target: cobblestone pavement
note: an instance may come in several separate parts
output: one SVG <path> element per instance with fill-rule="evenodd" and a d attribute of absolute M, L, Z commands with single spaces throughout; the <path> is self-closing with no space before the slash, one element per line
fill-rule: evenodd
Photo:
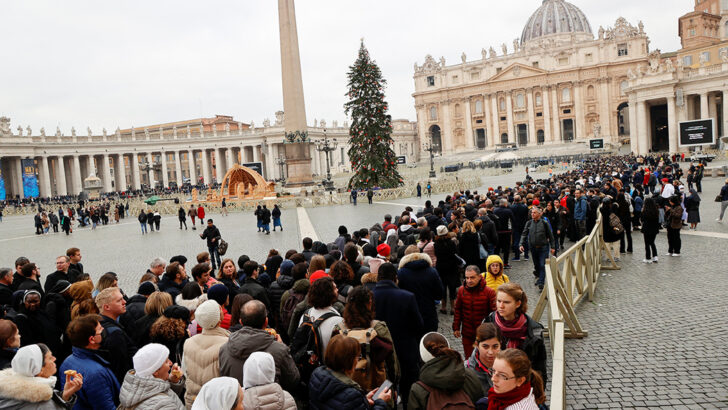
<path fill-rule="evenodd" d="M 634 233 L 634 254 L 622 255 L 622 270 L 604 272 L 592 304 L 585 300 L 578 306 L 577 313 L 589 336 L 580 340 L 566 340 L 567 379 L 567 401 L 570 408 L 635 407 L 671 408 L 728 408 L 728 351 L 722 342 L 728 338 L 728 323 L 725 319 L 727 286 L 724 276 L 725 268 L 714 256 L 728 250 L 728 220 L 721 224 L 715 221 L 720 206 L 712 201 L 724 180 L 706 179 L 701 210 L 702 222 L 697 232 L 683 231 L 683 256 L 676 258 L 663 256 L 667 246 L 664 231 L 657 239 L 660 263 L 647 266 L 641 263 L 644 249 L 641 234 Z M 54 271 L 54 258 L 73 245 L 82 249 L 84 266 L 96 280 L 101 273 L 112 270 L 119 274 L 121 287 L 128 293 L 135 293 L 138 279 L 154 257 L 183 254 L 192 260 L 198 252 L 206 251 L 205 242 L 196 236 L 200 231 L 180 231 L 175 217 L 164 217 L 161 231 L 141 236 L 135 217 L 92 231 L 88 228 L 78 229 L 69 237 L 59 234 L 33 236 L 32 217 L 7 217 L 0 225 L 0 266 L 11 266 L 16 256 L 23 255 L 40 264 L 42 274 L 46 275 Z M 230 245 L 227 256 L 235 259 L 244 253 L 259 261 L 263 261 L 269 249 L 299 249 L 302 238 L 298 229 L 299 220 L 296 209 L 284 209 L 282 219 L 286 230 L 265 235 L 257 233 L 253 213 L 211 216 Z M 305 215 L 310 218 L 319 239 L 327 242 L 336 238 L 338 226 L 343 224 L 352 229 L 368 227 L 381 220 L 384 213 L 399 214 L 407 204 L 420 208 L 426 198 L 407 198 L 389 202 L 378 202 L 375 196 L 375 203 L 315 208 L 307 208 Z M 529 296 L 532 311 L 539 294 L 531 275 L 532 266 L 530 262 L 515 262 L 508 274 L 512 281 L 521 283 Z M 507 185 L 524 176 L 523 169 L 506 176 L 483 178 L 482 191 L 489 186 Z M 451 345 L 462 352 L 462 344 L 451 335 L 452 315 L 440 315 L 440 330 L 450 339 Z M 446 195 L 434 195 L 431 199 L 435 203 Z"/>

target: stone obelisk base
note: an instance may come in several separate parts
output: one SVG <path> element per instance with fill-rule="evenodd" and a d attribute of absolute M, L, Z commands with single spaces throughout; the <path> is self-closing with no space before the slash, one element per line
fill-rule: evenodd
<path fill-rule="evenodd" d="M 309 152 L 309 143 L 288 143 L 283 145 L 285 146 L 285 150 L 287 170 L 286 187 L 301 187 L 314 185 L 311 168 L 311 158 Z"/>

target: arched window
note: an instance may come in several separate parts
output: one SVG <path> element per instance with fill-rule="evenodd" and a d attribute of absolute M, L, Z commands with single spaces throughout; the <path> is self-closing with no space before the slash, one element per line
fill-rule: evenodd
<path fill-rule="evenodd" d="M 437 108 L 433 106 L 433 107 L 430 108 L 430 120 L 437 120 Z"/>
<path fill-rule="evenodd" d="M 626 93 L 626 89 L 628 88 L 629 84 L 627 80 L 623 80 L 620 84 L 620 91 L 621 95 L 625 95 Z"/>
<path fill-rule="evenodd" d="M 475 103 L 475 111 L 478 115 L 479 114 L 483 112 L 483 106 L 482 101 L 478 100 Z"/>
<path fill-rule="evenodd" d="M 594 99 L 595 97 L 595 90 L 594 86 L 590 85 L 589 85 L 587 89 L 587 98 L 590 99 Z"/>
<path fill-rule="evenodd" d="M 507 133 L 503 133 L 502 135 L 501 133 L 501 143 L 508 143 L 508 135 Z"/>
<path fill-rule="evenodd" d="M 524 94 L 520 94 L 520 93 L 516 95 L 516 107 L 519 108 L 524 108 L 525 104 L 525 99 Z"/>
<path fill-rule="evenodd" d="M 501 97 L 499 101 L 499 107 L 500 111 L 505 111 L 506 109 L 506 104 L 505 99 Z"/>
<path fill-rule="evenodd" d="M 536 93 L 535 98 L 535 105 L 537 106 L 541 106 L 542 104 L 542 97 L 541 93 Z"/>
<path fill-rule="evenodd" d="M 571 100 L 571 92 L 570 88 L 567 87 L 562 90 L 562 102 L 570 102 Z"/>

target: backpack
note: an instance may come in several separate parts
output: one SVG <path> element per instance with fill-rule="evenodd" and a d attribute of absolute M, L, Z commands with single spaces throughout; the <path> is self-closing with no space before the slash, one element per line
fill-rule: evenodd
<path fill-rule="evenodd" d="M 476 409 L 471 399 L 462 389 L 457 391 L 451 392 L 444 391 L 440 389 L 430 387 L 421 381 L 418 381 L 417 384 L 424 388 L 429 394 L 426 410 L 453 409 Z"/>
<path fill-rule="evenodd" d="M 319 328 L 324 321 L 332 317 L 339 316 L 336 312 L 327 312 L 320 317 L 314 320 L 308 313 L 304 314 L 302 323 L 297 329 L 291 342 L 290 351 L 293 359 L 299 370 L 301 377 L 301 382 L 306 383 L 310 380 L 310 376 L 315 369 L 323 364 L 323 359 L 324 353 L 322 344 L 322 337 Z"/>
<path fill-rule="evenodd" d="M 306 293 L 295 292 L 292 288 L 289 292 L 289 296 L 286 300 L 281 308 L 280 315 L 280 320 L 279 324 L 281 332 L 278 333 L 287 334 L 288 328 L 293 316 L 293 314 L 297 305 L 305 299 Z"/>
<path fill-rule="evenodd" d="M 354 373 L 351 378 L 361 386 L 365 391 L 369 391 L 378 387 L 387 379 L 386 365 L 385 360 L 393 351 L 393 346 L 390 342 L 379 337 L 374 327 L 379 321 L 372 321 L 372 327 L 365 329 L 360 328 L 348 329 L 344 322 L 339 323 L 334 330 L 341 334 L 356 339 L 360 344 L 361 348 L 361 352 L 356 365 Z"/>
<path fill-rule="evenodd" d="M 615 234 L 620 235 L 624 232 L 624 228 L 618 216 L 613 212 L 612 212 L 609 217 L 609 224 L 610 226 L 613 230 Z"/>

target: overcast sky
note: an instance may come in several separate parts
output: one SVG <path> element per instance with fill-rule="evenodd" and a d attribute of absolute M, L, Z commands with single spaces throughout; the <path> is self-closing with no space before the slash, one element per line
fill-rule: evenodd
<path fill-rule="evenodd" d="M 4 39 L 0 67 L 0 114 L 12 118 L 12 128 L 30 125 L 36 135 L 42 125 L 50 135 L 58 125 L 67 135 L 72 125 L 83 136 L 88 125 L 98 134 L 103 126 L 111 133 L 118 126 L 123 128 L 225 114 L 245 122 L 254 121 L 258 126 L 282 107 L 277 1 L 270 0 L 216 1 L 84 1 L 3 1 L 0 19 L 0 38 Z M 308 123 L 321 118 L 343 122 L 347 70 L 355 59 L 361 37 L 373 56 L 388 82 L 386 93 L 392 117 L 416 119 L 413 103 L 413 62 L 422 63 L 426 55 L 444 56 L 449 64 L 458 61 L 463 50 L 470 60 L 480 58 L 480 49 L 507 43 L 510 52 L 513 40 L 521 35 L 522 27 L 542 0 L 438 0 L 297 0 L 296 8 Z M 691 10 L 693 0 L 572 0 L 585 12 L 594 30 L 613 25 L 617 17 L 623 16 L 635 26 L 642 19 L 652 47 L 671 52 L 680 48 L 677 17 Z"/>

